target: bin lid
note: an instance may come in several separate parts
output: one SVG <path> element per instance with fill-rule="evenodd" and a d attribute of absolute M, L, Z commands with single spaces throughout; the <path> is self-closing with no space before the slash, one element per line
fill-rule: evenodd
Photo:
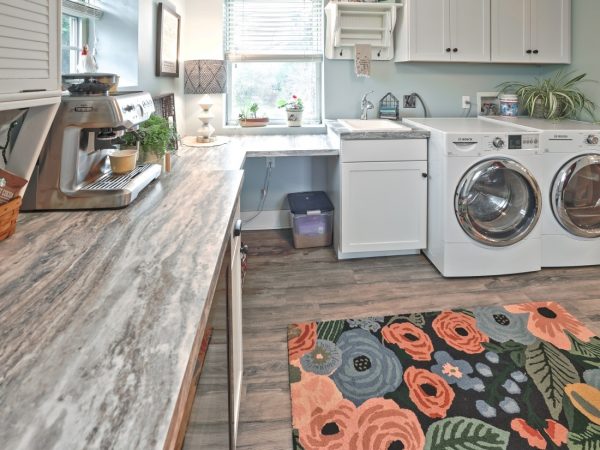
<path fill-rule="evenodd" d="M 329 212 L 334 210 L 333 205 L 324 191 L 313 191 L 311 192 L 291 193 L 287 196 L 290 209 L 293 214 L 306 214 L 310 211 L 314 211 Z"/>

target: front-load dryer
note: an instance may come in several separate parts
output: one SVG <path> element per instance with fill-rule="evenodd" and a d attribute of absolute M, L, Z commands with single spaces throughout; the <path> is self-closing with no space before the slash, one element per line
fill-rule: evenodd
<path fill-rule="evenodd" d="M 595 265 L 600 264 L 600 126 L 585 122 L 567 120 L 558 122 L 525 117 L 511 118 L 498 117 L 493 119 L 497 123 L 507 123 L 520 126 L 525 130 L 541 130 L 540 150 L 543 154 L 543 167 L 542 188 L 543 200 L 542 231 L 542 267 L 553 267 Z"/>
<path fill-rule="evenodd" d="M 541 174 L 541 156 L 538 149 L 539 133 L 526 131 L 514 126 L 487 122 L 477 119 L 450 118 L 446 119 L 404 119 L 408 124 L 431 131 L 429 145 L 428 244 L 425 254 L 445 277 L 457 277 L 499 275 L 541 270 L 540 218 L 542 205 L 541 192 L 538 181 Z"/>

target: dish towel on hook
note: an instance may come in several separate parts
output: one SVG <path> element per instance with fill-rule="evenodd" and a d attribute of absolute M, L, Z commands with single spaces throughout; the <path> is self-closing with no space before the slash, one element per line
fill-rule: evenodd
<path fill-rule="evenodd" d="M 355 44 L 355 72 L 358 77 L 370 77 L 371 67 L 371 54 L 372 48 L 370 44 Z"/>

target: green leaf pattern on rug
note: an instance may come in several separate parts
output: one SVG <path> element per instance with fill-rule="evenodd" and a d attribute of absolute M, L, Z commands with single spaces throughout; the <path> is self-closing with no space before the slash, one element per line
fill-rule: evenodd
<path fill-rule="evenodd" d="M 570 352 L 572 355 L 595 359 L 597 365 L 600 358 L 600 339 L 595 337 L 591 339 L 589 343 L 582 342 L 572 336 L 570 336 L 572 344 L 572 347 Z"/>
<path fill-rule="evenodd" d="M 426 322 L 424 317 L 423 314 L 417 313 L 413 313 L 408 316 L 407 320 L 416 326 L 420 328 L 424 327 Z"/>
<path fill-rule="evenodd" d="M 580 379 L 577 371 L 569 359 L 565 356 L 556 348 L 550 344 L 540 341 L 528 347 L 525 353 L 525 368 L 527 373 L 534 381 L 537 387 L 544 399 L 552 417 L 557 420 L 561 412 L 565 386 L 568 384 L 578 383 Z"/>
<path fill-rule="evenodd" d="M 465 417 L 455 417 L 438 421 L 432 424 L 428 429 L 426 435 L 426 443 L 425 450 L 506 450 L 509 439 L 509 433 L 479 420 Z"/>
<path fill-rule="evenodd" d="M 290 383 L 295 383 L 300 381 L 301 379 L 301 372 L 299 368 L 295 366 L 291 365 L 289 365 L 289 377 Z"/>
<path fill-rule="evenodd" d="M 345 320 L 334 320 L 336 321 L 323 322 L 319 323 L 317 327 L 317 334 L 319 339 L 327 340 L 335 343 L 343 331 L 345 323 Z"/>
<path fill-rule="evenodd" d="M 569 450 L 600 450 L 600 426 L 593 423 L 591 423 L 587 426 L 586 430 L 580 433 L 569 433 L 568 442 L 568 446 Z"/>

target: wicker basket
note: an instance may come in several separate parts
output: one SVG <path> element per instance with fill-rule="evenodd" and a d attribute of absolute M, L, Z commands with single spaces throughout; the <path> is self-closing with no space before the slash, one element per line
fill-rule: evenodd
<path fill-rule="evenodd" d="M 7 203 L 0 206 L 0 241 L 8 238 L 15 232 L 17 220 L 19 212 L 20 207 L 22 202 L 21 197 L 16 197 Z"/>

